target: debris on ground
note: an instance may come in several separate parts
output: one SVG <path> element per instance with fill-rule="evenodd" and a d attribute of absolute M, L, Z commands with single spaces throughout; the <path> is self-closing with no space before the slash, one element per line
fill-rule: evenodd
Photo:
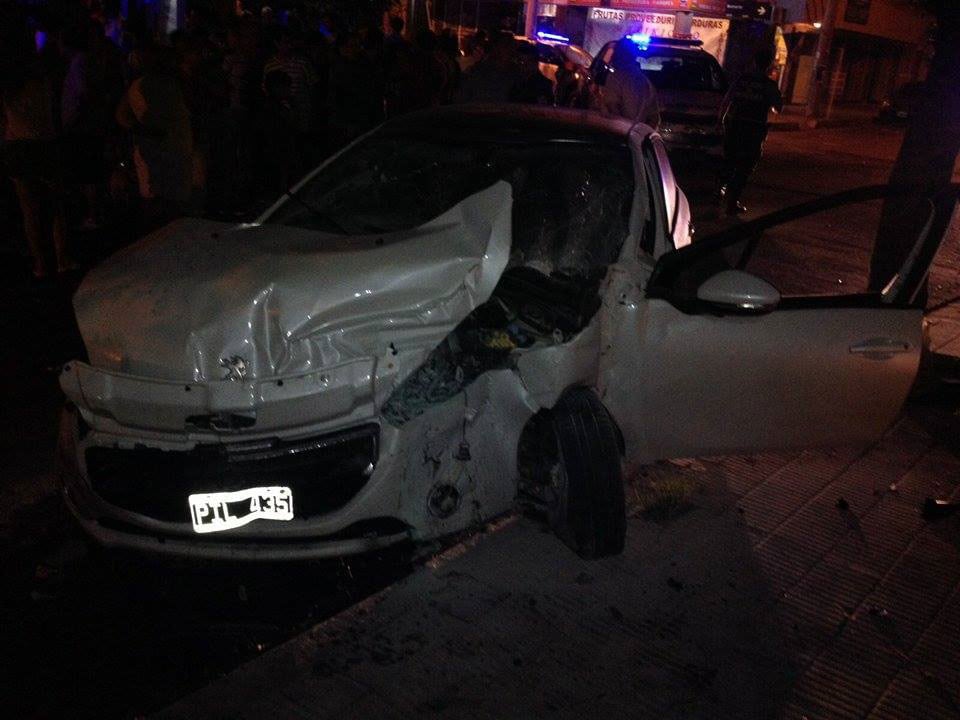
<path fill-rule="evenodd" d="M 836 502 L 836 508 L 841 511 L 848 511 L 850 508 L 848 501 L 844 497 L 839 497 Z"/>
<path fill-rule="evenodd" d="M 656 522 L 665 522 L 685 513 L 694 507 L 692 499 L 697 489 L 697 483 L 689 478 L 681 476 L 669 476 L 664 478 L 650 481 L 644 489 L 638 491 L 635 509 L 629 514 L 633 516 L 640 515 L 648 520 Z"/>
<path fill-rule="evenodd" d="M 683 582 L 677 579 L 672 576 L 667 578 L 667 583 L 670 588 L 678 591 L 682 591 L 685 586 Z"/>

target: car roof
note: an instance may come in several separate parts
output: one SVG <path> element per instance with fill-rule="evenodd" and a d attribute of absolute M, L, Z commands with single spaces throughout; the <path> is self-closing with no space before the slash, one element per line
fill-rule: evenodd
<path fill-rule="evenodd" d="M 567 141 L 610 144 L 625 144 L 634 124 L 627 119 L 604 116 L 595 111 L 509 103 L 476 104 L 472 103 L 438 107 L 411 113 L 391 120 L 381 126 L 381 132 L 388 134 L 471 139 L 486 141 L 522 142 Z"/>
<path fill-rule="evenodd" d="M 582 63 L 583 67 L 587 68 L 594 57 L 583 48 L 572 43 L 540 38 L 534 39 L 524 36 L 514 36 L 515 40 L 520 44 L 534 45 L 538 47 L 545 47 L 554 50 L 564 55 L 564 57 L 569 57 L 565 50 L 570 50 L 573 56 L 574 62 L 589 59 L 589 62 Z"/>
<path fill-rule="evenodd" d="M 652 42 L 641 51 L 644 53 L 673 54 L 680 55 L 706 55 L 711 57 L 715 57 L 699 45 L 671 44 L 668 39 L 661 42 Z M 598 55 L 617 44 L 620 40 L 611 40 L 605 44 Z"/>

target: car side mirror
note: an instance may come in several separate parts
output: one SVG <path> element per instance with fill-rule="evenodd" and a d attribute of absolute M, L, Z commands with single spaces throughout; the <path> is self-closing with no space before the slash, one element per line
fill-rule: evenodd
<path fill-rule="evenodd" d="M 780 302 L 781 297 L 777 289 L 764 280 L 741 270 L 724 270 L 712 276 L 700 285 L 696 294 L 698 300 L 726 311 L 761 314 L 774 310 Z"/>

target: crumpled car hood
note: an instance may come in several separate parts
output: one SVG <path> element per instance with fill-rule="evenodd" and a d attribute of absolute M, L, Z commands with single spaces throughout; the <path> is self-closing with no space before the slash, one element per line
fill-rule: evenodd
<path fill-rule="evenodd" d="M 380 357 L 405 350 L 434 347 L 474 308 L 489 298 L 509 259 L 512 199 L 510 185 L 502 181 L 470 197 L 436 219 L 414 230 L 359 237 L 347 237 L 276 225 L 241 227 L 194 219 L 178 220 L 117 254 L 89 273 L 74 296 L 74 307 L 91 365 L 97 368 L 146 378 L 192 382 L 218 381 L 240 368 L 244 379 L 276 377 L 312 371 L 361 357 Z"/>

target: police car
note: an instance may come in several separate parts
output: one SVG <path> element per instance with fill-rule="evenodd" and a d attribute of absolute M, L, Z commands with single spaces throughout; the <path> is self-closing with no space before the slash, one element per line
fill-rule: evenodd
<path fill-rule="evenodd" d="M 723 133 L 722 116 L 729 83 L 726 75 L 714 56 L 702 49 L 702 41 L 651 37 L 643 34 L 633 34 L 628 36 L 637 46 L 637 61 L 656 89 L 661 112 L 660 134 L 670 147 L 694 147 L 718 152 L 722 151 Z M 602 88 L 611 70 L 611 63 L 617 41 L 609 41 L 597 54 L 590 69 L 592 81 L 598 89 Z"/>

